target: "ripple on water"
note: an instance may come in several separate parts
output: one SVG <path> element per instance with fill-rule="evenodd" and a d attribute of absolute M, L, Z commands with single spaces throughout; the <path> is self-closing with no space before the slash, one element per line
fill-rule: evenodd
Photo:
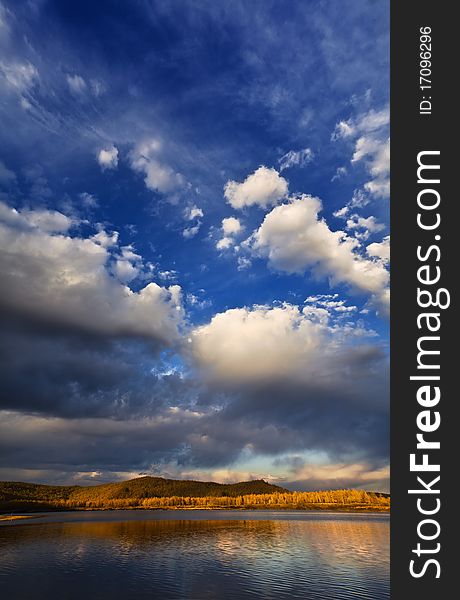
<path fill-rule="evenodd" d="M 317 600 L 384 600 L 389 598 L 389 520 L 380 518 L 315 518 L 299 520 L 182 520 L 139 520 L 87 522 L 56 522 L 0 528 L 0 575 L 5 597 L 40 600 L 58 597 L 74 600 L 89 597 L 93 600 L 133 599 L 190 600 L 288 599 Z"/>

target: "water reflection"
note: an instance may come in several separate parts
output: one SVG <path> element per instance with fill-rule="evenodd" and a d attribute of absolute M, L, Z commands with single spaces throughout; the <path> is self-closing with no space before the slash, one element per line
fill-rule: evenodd
<path fill-rule="evenodd" d="M 299 598 L 303 600 L 356 599 L 376 600 L 389 598 L 389 527 L 386 519 L 315 519 L 293 521 L 255 520 L 157 520 L 32 524 L 0 528 L 0 572 L 6 597 L 18 599 L 64 598 L 71 600 L 86 596 L 92 599 L 130 599 L 219 600 L 253 598 L 268 599 Z"/>

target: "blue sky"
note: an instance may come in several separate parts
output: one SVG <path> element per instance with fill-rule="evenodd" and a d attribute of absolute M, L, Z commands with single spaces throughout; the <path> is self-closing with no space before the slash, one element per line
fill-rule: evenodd
<path fill-rule="evenodd" d="M 0 247 L 5 288 L 0 305 L 6 332 L 3 341 L 2 407 L 6 433 L 14 423 L 16 439 L 5 436 L 1 478 L 55 481 L 103 481 L 143 472 L 174 476 L 233 480 L 262 476 L 301 489 L 349 484 L 386 489 L 388 477 L 388 373 L 389 227 L 389 6 L 378 1 L 130 2 L 0 1 Z"/>

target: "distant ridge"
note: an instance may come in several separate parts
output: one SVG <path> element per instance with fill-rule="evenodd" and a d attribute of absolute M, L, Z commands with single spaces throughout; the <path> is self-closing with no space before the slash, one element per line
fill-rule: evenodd
<path fill-rule="evenodd" d="M 177 480 L 145 476 L 126 481 L 88 486 L 54 486 L 30 483 L 12 482 L 0 482 L 0 513 L 49 511 L 54 510 L 102 510 L 125 509 L 267 509 L 357 511 L 369 511 L 388 512 L 390 508 L 390 497 L 386 494 L 349 489 L 306 492 L 293 492 L 261 480 L 248 481 L 232 484 L 224 484 L 187 480 Z"/>
<path fill-rule="evenodd" d="M 268 483 L 263 480 L 256 480 L 230 484 L 223 484 L 190 480 L 177 480 L 158 477 L 144 476 L 126 481 L 88 486 L 54 486 L 41 484 L 0 481 L 0 510 L 9 510 L 31 505 L 38 509 L 48 509 L 58 507 L 63 504 L 81 506 L 91 502 L 104 504 L 111 501 L 130 499 L 141 501 L 147 498 L 185 497 L 193 497 L 197 498 L 206 497 L 214 498 L 225 497 L 236 497 L 249 494 L 266 494 L 288 492 L 284 488 Z"/>

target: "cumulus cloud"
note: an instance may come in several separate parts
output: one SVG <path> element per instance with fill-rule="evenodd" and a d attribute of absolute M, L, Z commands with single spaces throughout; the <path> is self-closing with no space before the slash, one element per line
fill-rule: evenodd
<path fill-rule="evenodd" d="M 333 216 L 337 218 L 345 218 L 349 211 L 350 210 L 348 206 L 346 206 L 339 209 L 333 213 Z"/>
<path fill-rule="evenodd" d="M 349 237 L 342 231 L 332 231 L 324 220 L 319 217 L 322 206 L 318 198 L 304 195 L 286 204 L 280 205 L 267 214 L 261 226 L 253 234 L 247 243 L 254 254 L 267 258 L 271 267 L 279 271 L 290 273 L 303 273 L 311 269 L 316 276 L 329 278 L 332 284 L 343 283 L 358 292 L 370 294 L 380 294 L 389 284 L 389 274 L 383 266 L 365 258 L 356 252 L 360 242 Z"/>
<path fill-rule="evenodd" d="M 390 182 L 389 178 L 390 170 L 390 142 L 389 137 L 383 140 L 368 136 L 362 136 L 357 140 L 352 161 L 354 163 L 365 160 L 368 171 L 373 177 L 373 179 L 365 183 L 364 187 L 372 196 L 384 198 L 389 196 L 390 188 Z"/>
<path fill-rule="evenodd" d="M 320 319 L 308 306 L 302 312 L 298 307 L 288 304 L 276 307 L 260 306 L 249 308 L 230 309 L 225 312 L 216 314 L 209 323 L 195 329 L 191 338 L 193 355 L 202 368 L 208 369 L 211 375 L 228 382 L 243 381 L 260 381 L 266 379 L 293 378 L 297 380 L 307 380 L 313 377 L 319 378 L 327 373 L 336 380 L 339 375 L 338 364 L 347 362 L 347 354 L 352 355 L 355 341 L 355 331 L 334 321 L 329 311 L 323 309 Z M 363 328 L 358 333 L 364 338 L 367 334 Z"/>
<path fill-rule="evenodd" d="M 242 227 L 240 222 L 237 218 L 231 217 L 222 219 L 222 229 L 225 235 L 236 235 L 241 231 Z"/>
<path fill-rule="evenodd" d="M 74 223 L 72 219 L 61 213 L 53 210 L 39 209 L 32 210 L 28 209 L 24 209 L 20 211 L 10 207 L 3 202 L 0 202 L 0 222 L 13 229 L 15 228 L 32 231 L 37 229 L 47 233 L 62 233 L 67 232 Z"/>
<path fill-rule="evenodd" d="M 369 202 L 369 198 L 388 198 L 390 190 L 390 143 L 388 130 L 389 126 L 389 108 L 386 107 L 379 111 L 371 110 L 347 121 L 342 121 L 337 124 L 332 137 L 333 140 L 343 139 L 354 141 L 354 150 L 351 160 L 352 164 L 364 163 L 366 169 L 372 178 L 364 184 L 360 195 L 358 192 L 351 202 L 351 206 L 362 206 Z"/>
<path fill-rule="evenodd" d="M 186 182 L 183 176 L 175 171 L 161 160 L 162 143 L 156 139 L 151 139 L 139 144 L 138 144 L 130 154 L 131 167 L 135 171 L 143 174 L 146 187 L 151 190 L 163 193 L 170 193 L 186 187 Z"/>
<path fill-rule="evenodd" d="M 306 148 L 298 151 L 290 151 L 284 155 L 279 159 L 280 168 L 280 172 L 287 168 L 291 168 L 296 166 L 303 167 L 310 163 L 314 158 L 314 153 L 310 148 Z"/>
<path fill-rule="evenodd" d="M 128 283 L 137 278 L 141 273 L 143 269 L 143 262 L 142 257 L 134 252 L 132 246 L 126 246 L 121 248 L 120 254 L 115 257 L 115 262 L 113 267 L 113 271 L 117 278 L 123 283 Z"/>
<path fill-rule="evenodd" d="M 380 232 L 386 228 L 384 224 L 379 222 L 375 216 L 363 217 L 355 213 L 355 214 L 350 215 L 346 222 L 346 230 L 355 232 L 355 237 L 361 240 L 366 240 L 373 234 Z M 339 216 L 336 212 L 333 216 Z"/>
<path fill-rule="evenodd" d="M 3 285 L 3 292 L 0 302 L 4 309 L 31 319 L 104 335 L 121 335 L 147 337 L 162 343 L 170 343 L 178 337 L 178 329 L 181 317 L 181 287 L 174 285 L 167 289 L 152 282 L 137 292 L 122 284 L 110 274 L 110 263 L 114 260 L 108 249 L 117 242 L 102 230 L 92 238 L 71 237 L 68 233 L 71 223 L 67 216 L 55 211 L 17 211 L 0 203 L 0 248 L 3 258 L 0 269 Z M 122 252 L 115 262 L 130 262 Z M 124 269 L 120 265 L 114 269 Z M 126 264 L 124 272 L 126 281 Z"/>
<path fill-rule="evenodd" d="M 241 232 L 243 228 L 239 219 L 233 217 L 223 218 L 221 228 L 223 234 L 222 238 L 217 241 L 216 246 L 217 250 L 225 250 L 230 248 L 234 246 L 236 242 L 236 236 Z"/>
<path fill-rule="evenodd" d="M 112 233 L 108 233 L 100 224 L 98 233 L 93 235 L 90 239 L 97 244 L 105 248 L 110 248 L 117 245 L 119 235 L 117 231 L 113 231 Z"/>
<path fill-rule="evenodd" d="M 367 246 L 366 250 L 369 256 L 378 258 L 385 262 L 390 262 L 390 236 L 386 236 L 380 243 L 372 243 Z"/>
<path fill-rule="evenodd" d="M 119 153 L 118 148 L 114 145 L 107 148 L 102 148 L 97 155 L 97 159 L 99 164 L 103 170 L 108 169 L 116 169 L 118 165 L 118 159 Z"/>
<path fill-rule="evenodd" d="M 381 231 L 385 229 L 385 225 L 378 222 L 374 216 L 370 216 L 366 218 L 360 216 L 354 213 L 347 221 L 347 229 L 363 229 L 367 230 L 371 233 L 375 233 Z"/>
<path fill-rule="evenodd" d="M 122 259 L 117 259 L 114 266 L 114 272 L 119 280 L 124 283 L 128 283 L 137 277 L 140 273 L 140 269 L 136 265 L 130 261 Z"/>
<path fill-rule="evenodd" d="M 368 304 L 371 308 L 375 309 L 377 314 L 383 317 L 388 318 L 390 317 L 390 289 L 391 288 L 387 287 L 377 294 L 370 298 Z M 386 261 L 382 261 L 381 260 L 382 264 Z"/>
<path fill-rule="evenodd" d="M 227 181 L 224 187 L 224 195 L 228 203 L 235 209 L 241 209 L 247 206 L 251 206 L 256 205 L 265 208 L 268 206 L 276 204 L 288 194 L 288 183 L 276 170 L 261 166 L 241 183 L 234 181 Z"/>
<path fill-rule="evenodd" d="M 190 227 L 185 228 L 182 232 L 183 237 L 186 239 L 191 239 L 196 236 L 199 231 L 201 227 L 201 222 L 199 221 L 198 220 L 197 224 Z"/>
<path fill-rule="evenodd" d="M 186 220 L 191 221 L 195 219 L 203 218 L 204 214 L 203 210 L 195 205 L 191 205 L 186 208 L 184 212 L 184 216 Z"/>
<path fill-rule="evenodd" d="M 195 221 L 195 223 L 185 228 L 182 232 L 183 237 L 186 239 L 191 239 L 196 236 L 199 231 L 201 227 L 202 223 L 200 219 L 204 217 L 204 211 L 200 208 L 195 205 L 191 205 L 186 207 L 184 211 L 184 218 L 188 221 Z"/>
<path fill-rule="evenodd" d="M 225 236 L 218 240 L 216 244 L 216 248 L 219 250 L 225 250 L 230 248 L 234 246 L 235 241 L 233 237 Z"/>

